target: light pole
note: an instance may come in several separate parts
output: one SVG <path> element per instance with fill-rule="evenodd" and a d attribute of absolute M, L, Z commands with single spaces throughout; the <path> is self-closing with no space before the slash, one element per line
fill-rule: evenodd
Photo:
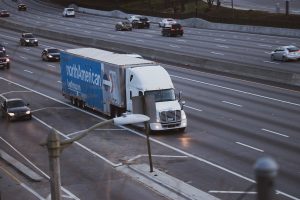
<path fill-rule="evenodd" d="M 51 200 L 61 200 L 61 187 L 60 164 L 60 155 L 63 149 L 67 147 L 76 141 L 86 136 L 93 130 L 100 127 L 108 124 L 121 125 L 132 124 L 144 122 L 149 121 L 149 117 L 141 114 L 130 114 L 100 122 L 94 125 L 89 128 L 79 132 L 78 135 L 73 138 L 67 139 L 61 142 L 59 136 L 58 131 L 53 128 L 48 136 L 47 142 L 44 145 L 46 144 L 48 149 L 49 159 L 50 180 L 51 194 Z"/>

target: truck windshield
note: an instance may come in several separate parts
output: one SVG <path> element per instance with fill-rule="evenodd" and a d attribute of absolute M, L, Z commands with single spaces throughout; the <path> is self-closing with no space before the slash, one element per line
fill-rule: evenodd
<path fill-rule="evenodd" d="M 165 89 L 167 90 L 163 90 L 147 91 L 145 92 L 145 96 L 148 95 L 153 95 L 155 99 L 155 102 L 173 101 L 175 100 L 175 96 L 174 89 Z"/>

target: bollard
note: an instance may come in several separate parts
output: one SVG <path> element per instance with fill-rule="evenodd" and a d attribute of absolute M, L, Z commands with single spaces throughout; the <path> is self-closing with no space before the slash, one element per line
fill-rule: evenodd
<path fill-rule="evenodd" d="M 254 166 L 256 179 L 257 195 L 257 200 L 274 200 L 275 198 L 275 179 L 277 175 L 278 169 L 279 168 L 277 164 L 272 158 L 268 157 L 264 157 L 259 159 L 258 159 Z"/>

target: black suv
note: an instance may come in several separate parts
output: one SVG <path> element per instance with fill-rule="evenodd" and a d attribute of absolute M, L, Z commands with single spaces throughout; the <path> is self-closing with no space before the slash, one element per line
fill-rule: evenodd
<path fill-rule="evenodd" d="M 143 16 L 135 16 L 135 18 L 131 21 L 132 25 L 133 28 L 137 28 L 137 29 L 141 28 L 145 28 L 149 29 L 150 27 L 150 22 L 148 18 Z"/>
<path fill-rule="evenodd" d="M 7 70 L 10 66 L 10 60 L 8 56 L 7 54 L 6 56 L 6 53 L 2 51 L 0 51 L 0 68 L 4 68 L 2 69 L 7 68 Z"/>
<path fill-rule="evenodd" d="M 26 11 L 27 10 L 27 6 L 24 4 L 19 4 L 18 7 L 18 11 Z"/>
<path fill-rule="evenodd" d="M 184 31 L 183 30 L 182 26 L 179 24 L 178 23 L 174 24 L 168 25 L 162 28 L 161 32 L 162 36 L 166 36 L 170 37 L 171 36 L 175 36 L 180 35 L 178 36 L 183 36 Z"/>
<path fill-rule="evenodd" d="M 22 33 L 22 35 L 20 39 L 20 45 L 23 46 L 30 46 L 28 45 L 34 46 L 38 46 L 38 39 L 31 33 Z"/>
<path fill-rule="evenodd" d="M 25 102 L 21 99 L 15 98 L 13 99 L 5 99 L 1 102 L 1 106 L 2 116 L 4 118 L 6 117 L 9 121 L 13 120 L 22 119 L 31 119 L 32 117 L 31 111 L 29 107 L 27 106 L 30 104 L 25 104 Z"/>

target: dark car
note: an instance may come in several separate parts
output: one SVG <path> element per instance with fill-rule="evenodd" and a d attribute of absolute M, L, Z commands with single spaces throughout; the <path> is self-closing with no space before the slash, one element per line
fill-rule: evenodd
<path fill-rule="evenodd" d="M 18 11 L 26 11 L 27 10 L 27 6 L 24 4 L 19 4 L 18 7 Z"/>
<path fill-rule="evenodd" d="M 4 45 L 0 44 L 0 51 L 6 53 L 6 49 Z"/>
<path fill-rule="evenodd" d="M 43 50 L 41 56 L 42 60 L 47 61 L 60 61 L 60 50 L 55 48 L 47 48 Z"/>
<path fill-rule="evenodd" d="M 148 28 L 149 30 L 150 26 L 150 22 L 148 18 L 144 16 L 136 15 L 131 16 L 128 20 L 131 22 L 133 28 Z"/>
<path fill-rule="evenodd" d="M 0 13 L 0 17 L 9 17 L 10 15 L 8 11 L 6 10 L 1 10 Z"/>
<path fill-rule="evenodd" d="M 23 46 L 30 46 L 28 45 L 34 46 L 38 46 L 38 39 L 31 33 L 22 33 L 22 35 L 20 39 L 20 45 Z"/>
<path fill-rule="evenodd" d="M 28 108 L 29 104 L 25 104 L 25 102 L 21 99 L 16 98 L 12 99 L 6 99 L 1 102 L 1 107 L 2 115 L 3 119 L 5 116 L 9 121 L 13 120 L 22 119 L 31 119 L 32 117 L 31 111 L 29 107 Z"/>
<path fill-rule="evenodd" d="M 6 69 L 10 68 L 10 60 L 8 56 L 7 54 L 6 56 L 6 53 L 2 51 L 0 51 L 0 68 L 2 69 L 6 68 Z"/>
<path fill-rule="evenodd" d="M 123 22 L 118 22 L 115 26 L 115 30 L 118 31 L 132 31 L 132 26 L 130 22 L 126 21 L 121 21 Z"/>
<path fill-rule="evenodd" d="M 183 30 L 182 26 L 180 24 L 176 23 L 177 24 L 171 24 L 162 28 L 161 32 L 162 36 L 175 36 L 180 35 L 178 36 L 183 36 L 184 31 Z"/>

